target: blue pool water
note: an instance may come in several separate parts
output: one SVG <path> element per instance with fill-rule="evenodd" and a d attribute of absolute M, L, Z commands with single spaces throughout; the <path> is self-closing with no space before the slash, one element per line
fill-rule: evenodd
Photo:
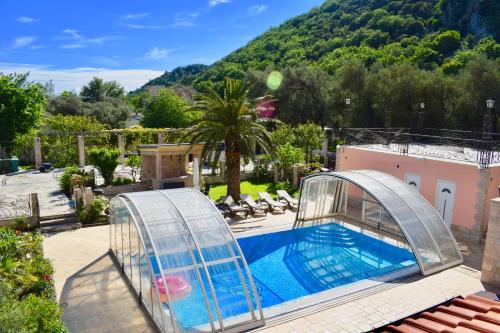
<path fill-rule="evenodd" d="M 270 307 L 305 296 L 342 286 L 365 279 L 372 279 L 417 264 L 414 255 L 408 250 L 391 245 L 334 223 L 241 238 L 237 239 L 248 264 L 263 308 Z M 228 271 L 210 271 L 217 296 L 221 307 L 222 317 L 227 318 L 248 312 L 248 306 L 244 299 L 244 291 L 234 282 L 238 280 L 237 270 L 233 269 Z M 185 328 L 206 324 L 208 320 L 200 286 L 195 285 L 188 296 L 172 303 L 176 319 Z M 211 303 L 212 313 L 216 314 L 214 307 Z M 207 291 L 209 285 L 205 284 Z"/>

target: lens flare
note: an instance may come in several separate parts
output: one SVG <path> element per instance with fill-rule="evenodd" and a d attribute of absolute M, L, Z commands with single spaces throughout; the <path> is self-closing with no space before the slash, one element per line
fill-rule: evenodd
<path fill-rule="evenodd" d="M 283 79 L 283 77 L 281 73 L 277 71 L 272 71 L 269 75 L 267 81 L 267 85 L 270 90 L 276 90 L 281 86 Z"/>

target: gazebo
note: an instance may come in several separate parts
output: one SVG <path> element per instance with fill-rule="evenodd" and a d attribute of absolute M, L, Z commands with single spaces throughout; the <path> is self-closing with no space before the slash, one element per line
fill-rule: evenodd
<path fill-rule="evenodd" d="M 161 144 L 141 145 L 137 147 L 141 154 L 141 179 L 144 181 L 152 181 L 152 189 L 167 189 L 199 186 L 199 169 L 197 165 L 200 159 L 203 148 L 203 144 L 198 144 L 192 145 L 188 143 L 182 143 L 180 144 Z M 190 174 L 188 164 L 193 161 L 193 170 Z"/>

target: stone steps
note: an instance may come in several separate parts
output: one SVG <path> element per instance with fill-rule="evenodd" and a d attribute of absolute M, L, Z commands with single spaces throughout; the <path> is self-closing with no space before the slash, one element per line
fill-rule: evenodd
<path fill-rule="evenodd" d="M 63 214 L 48 216 L 44 216 L 40 218 L 40 225 L 42 233 L 49 233 L 58 232 L 77 229 L 83 227 L 76 213 L 69 213 L 67 214 Z"/>

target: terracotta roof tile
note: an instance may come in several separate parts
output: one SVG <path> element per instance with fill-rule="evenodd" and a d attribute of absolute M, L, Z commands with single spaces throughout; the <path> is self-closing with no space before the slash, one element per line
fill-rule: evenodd
<path fill-rule="evenodd" d="M 479 332 L 484 333 L 500 333 L 500 302 L 475 295 L 471 295 L 464 298 L 456 298 L 445 305 L 441 305 L 429 310 L 397 322 L 398 324 L 392 324 L 377 330 L 378 332 L 389 333 L 475 333 Z"/>

